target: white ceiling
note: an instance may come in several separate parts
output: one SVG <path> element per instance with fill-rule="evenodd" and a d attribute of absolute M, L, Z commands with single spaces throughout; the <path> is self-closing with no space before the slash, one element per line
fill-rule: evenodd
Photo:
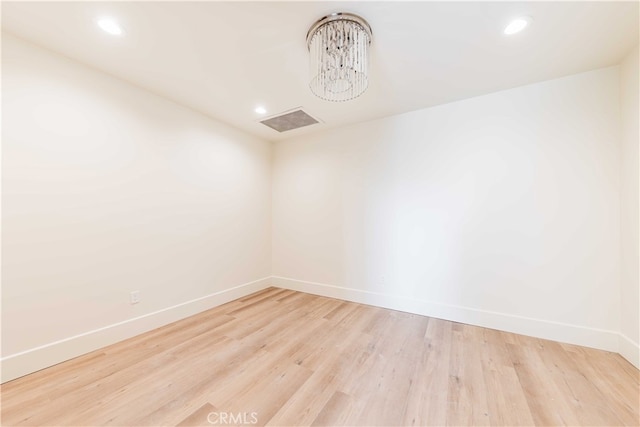
<path fill-rule="evenodd" d="M 3 30 L 100 69 L 265 139 L 274 140 L 423 108 L 517 86 L 616 64 L 638 41 L 639 2 L 191 2 L 2 2 Z M 308 29 L 319 17 L 338 11 L 357 13 L 367 19 L 373 30 L 371 83 L 368 91 L 358 99 L 344 103 L 332 103 L 315 98 L 308 88 L 308 60 L 305 38 Z M 266 106 L 269 116 L 300 106 L 324 123 L 281 134 L 261 124 L 254 108 L 259 104 Z M 112 37 L 97 28 L 95 20 L 104 15 L 118 18 L 127 33 L 124 37 Z M 534 22 L 526 31 L 510 37 L 503 36 L 502 31 L 510 19 L 521 15 L 531 16 Z"/>

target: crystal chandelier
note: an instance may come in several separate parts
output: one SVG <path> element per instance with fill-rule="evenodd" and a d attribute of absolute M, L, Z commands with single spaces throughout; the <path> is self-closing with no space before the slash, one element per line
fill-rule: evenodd
<path fill-rule="evenodd" d="M 310 29 L 307 35 L 307 44 L 310 54 L 310 70 L 311 76 L 310 89 L 316 96 L 329 101 L 347 101 L 358 97 L 367 89 L 369 72 L 369 46 L 371 42 L 372 34 L 369 24 L 362 18 L 356 15 L 348 13 L 334 13 L 318 20 Z"/>

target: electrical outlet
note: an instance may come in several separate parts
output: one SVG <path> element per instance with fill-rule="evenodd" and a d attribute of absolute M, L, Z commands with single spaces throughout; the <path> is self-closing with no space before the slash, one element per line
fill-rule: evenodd
<path fill-rule="evenodd" d="M 134 291 L 130 292 L 130 304 L 136 304 L 140 302 L 140 291 Z"/>

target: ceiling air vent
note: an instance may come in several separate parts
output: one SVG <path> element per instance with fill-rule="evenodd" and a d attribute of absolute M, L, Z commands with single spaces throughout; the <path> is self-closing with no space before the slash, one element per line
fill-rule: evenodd
<path fill-rule="evenodd" d="M 318 123 L 320 122 L 309 115 L 301 109 L 297 109 L 292 111 L 263 120 L 259 122 L 279 132 L 285 132 Z"/>

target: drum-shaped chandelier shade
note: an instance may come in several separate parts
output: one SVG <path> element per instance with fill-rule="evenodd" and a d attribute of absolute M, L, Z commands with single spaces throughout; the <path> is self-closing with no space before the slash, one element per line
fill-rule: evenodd
<path fill-rule="evenodd" d="M 310 56 L 310 89 L 316 96 L 329 101 L 347 101 L 358 97 L 367 89 L 369 81 L 369 52 L 372 36 L 372 32 L 368 23 L 362 18 L 356 15 L 348 13 L 335 13 L 319 19 L 310 29 L 307 35 L 307 45 Z"/>

